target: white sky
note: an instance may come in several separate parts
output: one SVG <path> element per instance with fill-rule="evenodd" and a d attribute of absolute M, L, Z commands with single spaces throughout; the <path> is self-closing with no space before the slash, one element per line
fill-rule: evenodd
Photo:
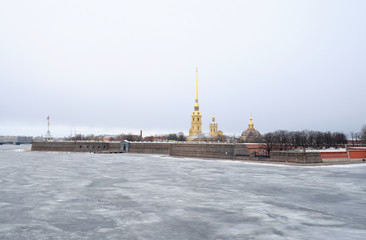
<path fill-rule="evenodd" d="M 47 114 L 51 116 L 51 133 L 56 136 L 68 136 L 71 130 L 83 133 L 137 133 L 143 129 L 144 135 L 157 133 L 182 132 L 188 134 L 193 109 L 195 90 L 195 66 L 199 66 L 199 101 L 202 114 L 204 131 L 208 133 L 208 125 L 214 112 L 220 130 L 225 133 L 238 135 L 246 129 L 251 114 L 258 130 L 263 133 L 280 129 L 292 130 L 359 131 L 366 122 L 366 43 L 366 1 L 361 0 L 252 1 L 89 1 L 12 1 L 0 1 L 0 135 L 42 135 L 47 131 Z"/>

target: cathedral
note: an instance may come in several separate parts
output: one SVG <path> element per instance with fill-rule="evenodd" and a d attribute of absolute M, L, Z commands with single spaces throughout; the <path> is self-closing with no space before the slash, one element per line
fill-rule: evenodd
<path fill-rule="evenodd" d="M 252 117 L 250 117 L 250 119 L 247 130 L 244 131 L 241 136 L 240 139 L 241 142 L 256 142 L 260 141 L 261 135 L 254 127 L 254 124 L 252 120 Z"/>
<path fill-rule="evenodd" d="M 189 137 L 197 135 L 202 133 L 202 116 L 200 110 L 199 112 L 198 94 L 198 69 L 196 66 L 196 92 L 195 99 L 194 110 L 192 114 L 191 128 L 189 131 Z"/>
<path fill-rule="evenodd" d="M 194 110 L 191 116 L 192 120 L 191 121 L 191 127 L 189 131 L 189 135 L 187 138 L 188 141 L 216 141 L 220 140 L 223 136 L 223 132 L 218 130 L 218 125 L 215 121 L 215 117 L 213 115 L 212 120 L 212 121 L 209 126 L 209 134 L 202 133 L 202 115 L 200 111 L 199 112 L 198 93 L 198 69 L 196 66 L 196 92 L 195 97 Z"/>
<path fill-rule="evenodd" d="M 191 116 L 191 127 L 189 131 L 189 136 L 187 137 L 187 141 L 202 141 L 206 142 L 215 141 L 226 141 L 222 131 L 218 130 L 218 124 L 215 120 L 214 116 L 212 117 L 212 121 L 209 125 L 209 133 L 202 133 L 202 115 L 199 109 L 198 96 L 198 69 L 196 66 L 196 88 L 195 97 L 194 110 Z M 241 142 L 261 142 L 261 134 L 255 129 L 252 117 L 251 116 L 249 122 L 248 127 L 242 134 L 239 140 Z"/>

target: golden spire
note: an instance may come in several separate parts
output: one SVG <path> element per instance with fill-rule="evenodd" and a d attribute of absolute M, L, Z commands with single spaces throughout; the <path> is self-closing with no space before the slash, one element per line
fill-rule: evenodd
<path fill-rule="evenodd" d="M 193 136 L 202 133 L 202 116 L 200 110 L 199 112 L 198 94 L 198 67 L 196 67 L 196 93 L 194 106 L 194 110 L 192 114 L 191 128 L 189 131 L 189 136 Z"/>
<path fill-rule="evenodd" d="M 252 120 L 252 117 L 250 117 L 250 121 L 248 125 L 248 129 L 254 129 L 254 124 Z"/>
<path fill-rule="evenodd" d="M 196 98 L 195 99 L 197 103 L 198 101 L 198 68 L 196 65 Z"/>
<path fill-rule="evenodd" d="M 198 67 L 196 67 L 196 94 L 194 108 L 195 111 L 199 111 L 198 95 Z"/>

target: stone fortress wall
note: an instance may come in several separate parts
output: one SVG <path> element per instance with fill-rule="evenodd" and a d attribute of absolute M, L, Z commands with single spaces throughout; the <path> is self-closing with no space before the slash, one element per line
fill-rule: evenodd
<path fill-rule="evenodd" d="M 130 142 L 129 152 L 134 153 L 166 154 L 173 156 L 187 157 L 210 158 L 233 159 L 237 155 L 245 155 L 249 156 L 249 152 L 244 144 L 211 143 L 160 143 L 138 142 Z"/>
<path fill-rule="evenodd" d="M 130 142 L 126 147 L 126 143 L 112 142 L 92 142 L 76 141 L 55 142 L 51 141 L 47 142 L 33 142 L 31 151 L 48 151 L 71 152 L 92 152 L 96 153 L 113 152 L 127 152 L 134 153 L 157 154 L 161 154 L 174 156 L 189 157 L 211 158 L 232 159 L 237 155 L 245 156 L 249 156 L 249 152 L 244 144 L 207 143 L 166 143 L 144 142 Z"/>
<path fill-rule="evenodd" d="M 319 152 L 288 152 L 272 151 L 270 154 L 270 161 L 279 162 L 301 163 L 309 164 L 312 163 L 324 163 Z"/>
<path fill-rule="evenodd" d="M 129 148 L 128 152 L 135 153 L 140 153 L 159 154 L 165 154 L 169 155 L 170 153 L 170 151 L 171 143 L 166 143 L 146 142 L 130 142 L 129 144 Z"/>
<path fill-rule="evenodd" d="M 120 152 L 121 150 L 121 143 L 100 142 L 78 141 L 52 142 L 54 141 L 46 141 L 44 142 L 33 142 L 31 150 L 34 151 L 45 151 L 68 152 L 92 152 L 97 153 Z"/>
<path fill-rule="evenodd" d="M 218 143 L 198 143 L 190 142 L 178 143 L 176 142 L 172 143 L 164 142 L 160 143 L 154 142 L 99 142 L 75 141 L 55 142 L 33 142 L 32 147 L 32 151 L 47 151 L 70 152 L 82 152 L 105 153 L 118 153 L 127 152 L 131 153 L 160 154 L 181 157 L 189 157 L 204 158 L 221 159 L 244 160 L 266 162 L 280 162 L 287 163 L 310 164 L 346 162 L 363 161 L 364 157 L 366 158 L 366 150 L 355 149 L 351 151 L 357 151 L 357 159 L 353 158 L 347 157 L 347 152 L 344 158 L 339 158 L 345 154 L 341 152 L 329 158 L 329 153 L 319 152 L 288 152 L 272 151 L 270 157 L 262 156 L 257 156 L 247 148 L 246 144 Z M 349 154 L 354 153 L 349 150 Z"/>
<path fill-rule="evenodd" d="M 248 155 L 249 157 L 249 152 L 245 145 L 241 144 L 215 143 L 182 143 L 178 144 L 172 144 L 171 147 L 170 155 L 173 156 L 188 157 L 209 158 L 231 159 L 235 158 L 236 155 L 240 153 L 243 155 Z"/>

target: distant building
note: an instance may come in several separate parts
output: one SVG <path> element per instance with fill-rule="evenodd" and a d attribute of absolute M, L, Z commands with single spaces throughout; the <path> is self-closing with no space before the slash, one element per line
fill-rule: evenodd
<path fill-rule="evenodd" d="M 189 136 L 187 137 L 187 141 L 203 141 L 207 142 L 212 141 L 226 141 L 222 131 L 218 130 L 218 124 L 215 120 L 214 116 L 212 117 L 212 121 L 209 125 L 209 133 L 207 134 L 202 132 L 202 115 L 199 109 L 198 96 L 198 69 L 196 66 L 196 92 L 195 97 L 194 110 L 191 116 L 191 127 L 189 131 Z M 261 133 L 254 128 L 254 124 L 250 116 L 250 121 L 246 130 L 242 134 L 239 141 L 248 143 L 261 142 Z M 252 148 L 254 152 L 254 149 L 258 151 L 262 149 L 262 144 Z"/>
<path fill-rule="evenodd" d="M 46 134 L 43 138 L 44 140 L 48 141 L 52 141 L 53 139 L 53 138 L 50 132 L 50 118 L 49 116 L 47 117 L 48 123 L 48 130 Z"/>
<path fill-rule="evenodd" d="M 191 124 L 191 128 L 189 131 L 189 137 L 197 135 L 202 133 L 202 116 L 200 110 L 199 112 L 198 93 L 198 69 L 196 66 L 196 94 L 195 99 L 194 110 L 191 116 L 192 117 Z"/>
<path fill-rule="evenodd" d="M 267 154 L 266 150 L 265 149 L 266 144 L 264 143 L 244 143 L 250 153 L 256 152 L 254 153 L 258 155 L 263 155 Z"/>
<path fill-rule="evenodd" d="M 209 126 L 209 134 L 203 133 L 202 132 L 202 115 L 200 111 L 199 112 L 198 93 L 198 69 L 196 66 L 196 94 L 195 99 L 194 110 L 191 116 L 192 118 L 191 123 L 191 127 L 189 131 L 189 136 L 187 137 L 187 141 L 218 141 L 223 140 L 224 136 L 223 137 L 223 132 L 218 130 L 218 125 L 215 121 L 215 117 L 213 115 L 212 121 Z"/>
<path fill-rule="evenodd" d="M 27 136 L 0 136 L 0 145 L 5 144 L 31 144 L 33 140 L 33 137 Z"/>
<path fill-rule="evenodd" d="M 17 136 L 16 142 L 20 144 L 31 144 L 33 140 L 33 137 L 27 136 Z"/>
<path fill-rule="evenodd" d="M 0 144 L 11 144 L 17 140 L 15 138 L 17 137 L 11 136 L 0 136 Z"/>
<path fill-rule="evenodd" d="M 347 146 L 363 146 L 362 141 L 357 139 L 358 140 L 352 140 L 354 139 L 350 140 L 347 140 Z"/>
<path fill-rule="evenodd" d="M 258 131 L 254 128 L 254 124 L 252 120 L 252 117 L 250 117 L 250 121 L 248 125 L 248 127 L 242 134 L 240 138 L 240 141 L 243 142 L 257 142 L 258 140 L 261 136 L 260 132 Z"/>
<path fill-rule="evenodd" d="M 213 115 L 212 120 L 212 121 L 209 126 L 210 131 L 210 135 L 213 136 L 215 136 L 218 132 L 218 125 L 215 121 L 215 117 Z"/>

